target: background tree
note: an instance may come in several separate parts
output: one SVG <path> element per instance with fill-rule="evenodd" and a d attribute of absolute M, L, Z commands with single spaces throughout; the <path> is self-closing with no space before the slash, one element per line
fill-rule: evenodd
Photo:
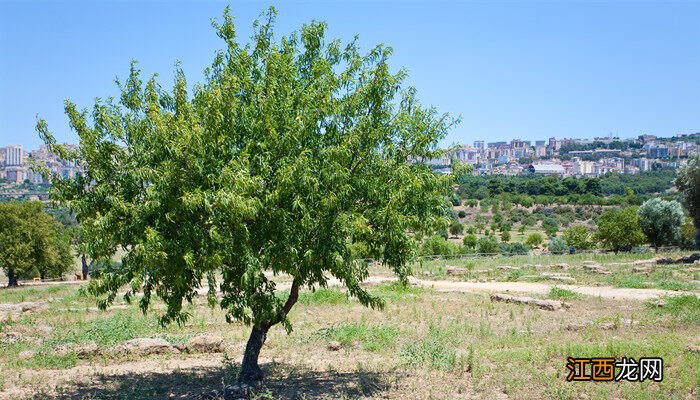
<path fill-rule="evenodd" d="M 567 246 L 573 247 L 580 250 L 586 250 L 592 248 L 593 245 L 590 234 L 587 227 L 583 225 L 577 225 L 572 227 L 568 228 L 563 232 L 562 237 Z"/>
<path fill-rule="evenodd" d="M 43 210 L 43 205 L 39 202 L 14 202 L 0 203 L 0 264 L 8 278 L 8 286 L 18 286 L 18 278 L 30 278 L 38 276 L 42 278 L 55 277 L 60 277 L 72 267 L 73 260 L 70 249 L 70 238 L 57 220 Z"/>
<path fill-rule="evenodd" d="M 559 224 L 556 219 L 549 217 L 545 217 L 542 222 L 542 227 L 546 234 L 550 237 L 555 237 L 559 229 Z"/>
<path fill-rule="evenodd" d="M 680 246 L 684 249 L 691 249 L 695 248 L 695 239 L 697 234 L 697 230 L 695 226 L 690 218 L 686 218 L 685 223 L 681 227 L 681 241 Z"/>
<path fill-rule="evenodd" d="M 689 158 L 687 163 L 680 167 L 677 171 L 677 175 L 675 181 L 675 185 L 683 196 L 683 202 L 691 217 L 696 228 L 696 247 L 700 247 L 700 154 L 692 154 Z"/>
<path fill-rule="evenodd" d="M 453 220 L 449 228 L 450 233 L 452 236 L 456 236 L 462 234 L 464 230 L 464 226 L 459 221 L 455 220 Z"/>
<path fill-rule="evenodd" d="M 680 203 L 676 201 L 667 201 L 656 198 L 645 201 L 638 209 L 637 213 L 641 228 L 651 244 L 657 249 L 662 246 L 675 245 L 679 244 L 681 237 L 681 227 L 685 220 L 683 209 Z"/>
<path fill-rule="evenodd" d="M 598 228 L 594 238 L 601 243 L 602 247 L 614 250 L 615 252 L 631 250 L 632 247 L 642 244 L 647 240 L 639 224 L 636 207 L 629 207 L 620 209 L 608 209 L 601 214 L 598 220 Z"/>
<path fill-rule="evenodd" d="M 562 254 L 568 251 L 568 247 L 565 243 L 561 238 L 554 237 L 550 239 L 548 243 L 547 248 L 550 253 L 557 254 Z"/>
<path fill-rule="evenodd" d="M 541 246 L 544 241 L 544 239 L 543 235 L 538 232 L 533 232 L 526 237 L 525 243 L 530 246 L 534 248 Z"/>
<path fill-rule="evenodd" d="M 117 269 L 108 265 L 93 277 L 87 290 L 103 297 L 99 307 L 107 307 L 122 289 L 128 301 L 141 289 L 140 307 L 145 313 L 154 293 L 167 304 L 160 323 L 185 322 L 184 301 L 190 302 L 206 282 L 210 304 L 218 303 L 226 311 L 227 321 L 239 321 L 252 326 L 239 377 L 243 382 L 263 378 L 257 359 L 270 327 L 280 323 L 290 332 L 289 314 L 302 287 L 325 287 L 330 276 L 337 278 L 362 305 L 380 308 L 385 303 L 359 285 L 368 275 L 367 265 L 352 260 L 351 243 L 365 243 L 374 258 L 380 258 L 406 283 L 409 261 L 416 255 L 417 241 L 425 234 L 447 226 L 445 199 L 451 182 L 416 160 L 429 159 L 440 155 L 437 144 L 456 121 L 420 105 L 414 89 L 401 90 L 406 71 L 391 72 L 388 62 L 392 49 L 381 45 L 361 55 L 355 40 L 343 47 L 338 40 L 326 40 L 326 23 L 312 21 L 298 32 L 277 40 L 273 34 L 276 11 L 270 8 L 263 23 L 254 23 L 255 32 L 249 44 L 240 45 L 233 20 L 227 8 L 220 23 L 213 24 L 227 48 L 217 53 L 203 83 L 194 86 L 191 97 L 183 71 L 177 66 L 172 92 L 163 91 L 154 76 L 144 84 L 134 63 L 118 100 L 97 101 L 91 113 L 66 101 L 66 113 L 81 142 L 75 152 L 58 145 L 41 119 L 36 128 L 52 152 L 86 166 L 85 173 L 70 179 L 54 177 L 52 197 L 72 209 L 83 228 L 84 245 L 93 260 L 110 259 L 118 248 L 125 252 Z M 263 271 L 287 274 L 292 278 L 288 296 L 279 296 L 277 286 Z"/>
<path fill-rule="evenodd" d="M 477 252 L 481 254 L 495 254 L 499 252 L 499 245 L 498 241 L 495 237 L 491 236 L 486 236 L 478 239 L 477 244 Z"/>
<path fill-rule="evenodd" d="M 472 249 L 476 248 L 478 239 L 477 239 L 476 235 L 472 234 L 466 234 L 463 239 L 463 243 L 464 247 L 468 249 Z"/>
<path fill-rule="evenodd" d="M 449 241 L 443 237 L 439 235 L 434 235 L 425 239 L 421 247 L 421 255 L 449 255 L 458 253 L 459 248 L 456 244 Z"/>
<path fill-rule="evenodd" d="M 503 231 L 502 232 L 500 236 L 501 240 L 501 241 L 506 243 L 510 241 L 511 237 L 511 235 L 509 231 L 505 230 Z"/>

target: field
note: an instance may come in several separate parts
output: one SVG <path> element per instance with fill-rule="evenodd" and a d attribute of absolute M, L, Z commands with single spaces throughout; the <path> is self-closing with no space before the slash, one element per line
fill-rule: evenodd
<path fill-rule="evenodd" d="M 384 311 L 367 309 L 347 297 L 340 287 L 303 292 L 291 315 L 294 331 L 288 335 L 280 325 L 272 328 L 260 358 L 268 377 L 262 386 L 249 390 L 248 399 L 296 398 L 305 399 L 368 398 L 409 399 L 537 399 L 612 398 L 655 399 L 662 398 L 697 399 L 700 395 L 700 269 L 694 264 L 658 265 L 649 254 L 591 255 L 531 256 L 428 261 L 415 265 L 411 287 L 402 287 L 393 282 L 390 273 L 380 266 L 373 266 L 369 289 L 387 299 Z M 188 307 L 193 316 L 184 326 L 159 327 L 156 317 L 163 304 L 156 303 L 147 315 L 120 301 L 104 313 L 95 309 L 95 299 L 79 293 L 80 284 L 62 283 L 0 290 L 0 311 L 20 302 L 26 306 L 24 311 L 1 314 L 0 398 L 15 399 L 31 398 L 130 399 L 173 398 L 236 398 L 235 378 L 249 330 L 241 324 L 227 324 L 222 310 L 209 308 L 203 295 Z M 663 382 L 567 382 L 566 357 L 663 357 Z M 565 306 L 552 311 L 531 305 L 493 301 L 489 295 L 498 292 L 566 302 Z M 135 338 L 161 338 L 160 347 L 148 350 L 124 345 Z M 679 259 L 684 253 L 655 255 Z M 282 290 L 289 278 L 276 277 Z M 197 348 L 197 339 L 212 345 Z"/>

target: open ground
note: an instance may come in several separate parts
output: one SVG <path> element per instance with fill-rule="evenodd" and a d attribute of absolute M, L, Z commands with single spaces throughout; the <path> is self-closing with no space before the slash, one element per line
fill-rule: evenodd
<path fill-rule="evenodd" d="M 369 310 L 350 298 L 338 287 L 303 292 L 291 315 L 294 331 L 289 335 L 279 326 L 272 329 L 260 358 L 268 377 L 262 386 L 248 390 L 248 398 L 334 399 L 339 398 L 439 399 L 454 398 L 515 399 L 570 398 L 697 399 L 700 393 L 700 269 L 694 264 L 660 264 L 648 254 L 587 254 L 579 255 L 502 257 L 427 261 L 414 265 L 410 287 L 400 287 L 385 268 L 374 264 L 368 286 L 387 300 L 385 310 Z M 158 326 L 157 315 L 164 305 L 156 303 L 145 317 L 132 305 L 119 301 L 104 313 L 95 308 L 95 299 L 80 293 L 80 284 L 59 283 L 0 290 L 0 398 L 16 400 L 26 398 L 144 399 L 149 398 L 237 398 L 236 373 L 250 329 L 240 324 L 227 324 L 222 310 L 208 308 L 205 296 L 199 296 L 189 308 L 192 318 L 184 325 Z M 663 357 L 664 377 L 663 382 L 567 382 L 566 357 Z M 494 294 L 528 296 L 552 307 L 496 301 Z M 281 297 L 290 278 L 277 275 Z M 684 253 L 655 255 L 677 259 Z"/>

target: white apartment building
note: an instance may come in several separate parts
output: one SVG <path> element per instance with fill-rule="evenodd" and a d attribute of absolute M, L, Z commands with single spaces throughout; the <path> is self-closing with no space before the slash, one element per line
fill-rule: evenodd
<path fill-rule="evenodd" d="M 5 157 L 4 166 L 19 166 L 23 165 L 24 158 L 23 157 L 23 150 L 21 145 L 10 145 L 5 147 Z"/>

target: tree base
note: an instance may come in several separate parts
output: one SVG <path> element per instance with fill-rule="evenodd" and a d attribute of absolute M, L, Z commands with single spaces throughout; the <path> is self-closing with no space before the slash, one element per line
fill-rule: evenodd
<path fill-rule="evenodd" d="M 263 381 L 264 375 L 263 371 L 258 366 L 253 367 L 249 367 L 246 369 L 242 369 L 238 377 L 238 383 L 246 384 L 250 384 L 254 385 Z"/>

